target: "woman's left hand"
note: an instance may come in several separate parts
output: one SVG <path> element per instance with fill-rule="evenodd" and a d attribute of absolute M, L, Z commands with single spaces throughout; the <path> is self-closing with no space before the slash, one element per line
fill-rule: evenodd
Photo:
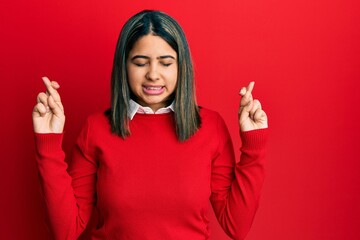
<path fill-rule="evenodd" d="M 238 115 L 239 119 L 240 131 L 244 132 L 254 130 L 268 128 L 268 121 L 266 113 L 262 109 L 260 101 L 256 99 L 253 99 L 252 92 L 255 82 L 250 82 L 248 86 L 241 89 L 240 94 L 242 96 L 240 104 L 239 113 Z"/>

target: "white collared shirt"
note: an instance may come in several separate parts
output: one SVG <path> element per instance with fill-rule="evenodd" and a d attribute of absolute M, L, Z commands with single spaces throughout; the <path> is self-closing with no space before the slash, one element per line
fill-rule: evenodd
<path fill-rule="evenodd" d="M 167 107 L 158 109 L 155 113 L 150 107 L 145 107 L 140 105 L 133 100 L 131 98 L 129 104 L 128 116 L 131 121 L 136 113 L 145 114 L 160 114 L 167 113 L 173 111 L 174 111 L 174 102 L 173 102 Z"/>

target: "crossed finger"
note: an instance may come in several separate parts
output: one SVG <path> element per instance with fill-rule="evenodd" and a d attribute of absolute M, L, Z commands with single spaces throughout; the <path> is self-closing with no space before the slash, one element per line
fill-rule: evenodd
<path fill-rule="evenodd" d="M 252 83 L 251 81 L 247 87 L 242 87 L 240 91 L 240 96 L 241 94 L 244 98 L 246 94 L 251 94 L 254 87 L 255 83 L 253 80 Z"/>
<path fill-rule="evenodd" d="M 47 77 L 42 77 L 42 79 L 45 85 L 47 90 L 46 93 L 48 96 L 52 96 L 56 102 L 61 101 L 60 95 L 56 89 L 58 89 L 60 87 L 58 83 L 54 81 L 50 81 Z"/>
<path fill-rule="evenodd" d="M 240 93 L 241 97 L 242 96 L 240 104 L 240 108 L 239 111 L 242 111 L 243 108 L 247 106 L 248 106 L 249 110 L 251 109 L 251 106 L 253 102 L 252 91 L 254 87 L 255 83 L 256 82 L 252 82 L 254 81 L 250 82 L 248 86 L 246 87 L 241 88 Z"/>
<path fill-rule="evenodd" d="M 46 94 L 48 96 L 47 101 L 51 101 L 54 102 L 63 112 L 63 105 L 62 105 L 60 96 L 57 90 L 61 86 L 55 81 L 50 81 L 47 77 L 43 77 L 42 79 L 47 89 Z M 50 107 L 54 106 L 54 104 L 51 104 Z"/>

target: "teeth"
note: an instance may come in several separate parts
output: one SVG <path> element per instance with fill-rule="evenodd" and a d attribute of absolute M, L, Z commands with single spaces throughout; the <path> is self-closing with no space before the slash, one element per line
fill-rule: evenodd
<path fill-rule="evenodd" d="M 163 87 L 146 87 L 146 89 L 151 90 L 159 90 Z"/>

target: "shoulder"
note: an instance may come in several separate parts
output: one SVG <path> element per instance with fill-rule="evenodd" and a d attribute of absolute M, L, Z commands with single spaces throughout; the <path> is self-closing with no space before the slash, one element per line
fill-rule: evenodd
<path fill-rule="evenodd" d="M 200 111 L 200 116 L 202 120 L 208 120 L 213 121 L 211 120 L 216 120 L 221 117 L 219 113 L 213 110 L 211 110 L 207 108 L 203 107 L 199 107 Z"/>
<path fill-rule="evenodd" d="M 93 131 L 99 130 L 104 131 L 102 130 L 110 131 L 110 125 L 109 118 L 107 112 L 108 111 L 101 111 L 90 114 L 86 119 L 85 124 L 85 125 L 90 131 L 90 129 Z"/>
<path fill-rule="evenodd" d="M 221 150 L 225 143 L 226 143 L 231 140 L 229 132 L 225 122 L 221 115 L 216 111 L 201 107 L 200 110 L 200 114 L 202 123 L 201 128 L 203 132 L 207 132 L 212 134 L 209 138 L 213 139 L 217 139 L 218 143 L 218 148 Z"/>
<path fill-rule="evenodd" d="M 209 127 L 217 129 L 220 127 L 221 128 L 226 128 L 224 119 L 221 116 L 217 111 L 211 110 L 207 108 L 201 107 L 200 110 L 200 114 L 202 125 L 202 126 L 207 128 Z"/>
<path fill-rule="evenodd" d="M 212 110 L 209 109 L 204 107 L 200 107 L 200 115 L 202 123 L 208 123 L 223 124 L 225 123 L 223 118 L 222 117 L 219 113 L 219 112 Z"/>

